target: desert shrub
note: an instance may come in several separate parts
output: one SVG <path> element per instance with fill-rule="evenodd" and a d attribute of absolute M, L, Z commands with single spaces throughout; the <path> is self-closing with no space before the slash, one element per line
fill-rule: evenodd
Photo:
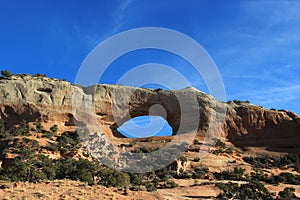
<path fill-rule="evenodd" d="M 153 91 L 157 92 L 162 91 L 164 90 L 162 88 L 158 88 Z"/>
<path fill-rule="evenodd" d="M 296 197 L 294 191 L 295 193 L 295 188 L 287 187 L 288 188 L 284 188 L 284 190 L 279 192 L 278 194 L 280 198 L 291 198 Z"/>
<path fill-rule="evenodd" d="M 202 168 L 198 167 L 194 169 L 193 177 L 194 179 L 197 178 L 203 178 L 203 176 L 205 176 L 209 171 L 210 170 L 206 167 L 204 167 Z"/>
<path fill-rule="evenodd" d="M 243 160 L 248 163 L 252 165 L 255 168 L 270 168 L 277 167 L 282 169 L 283 168 L 287 166 L 294 167 L 292 168 L 299 169 L 300 165 L 300 159 L 298 155 L 294 154 L 287 154 L 287 155 L 280 157 L 271 157 L 267 156 L 257 157 L 244 157 Z"/>
<path fill-rule="evenodd" d="M 266 182 L 269 178 L 268 174 L 264 173 L 261 169 L 255 169 L 255 172 L 251 172 L 250 175 L 250 177 L 248 177 L 249 180 L 262 181 Z"/>
<path fill-rule="evenodd" d="M 174 188 L 180 186 L 178 184 L 173 181 L 169 181 L 166 183 L 166 187 L 169 188 Z"/>
<path fill-rule="evenodd" d="M 224 142 L 219 139 L 215 138 L 214 137 L 215 146 L 219 148 L 226 148 L 226 146 Z"/>
<path fill-rule="evenodd" d="M 244 157 L 243 160 L 248 163 L 252 165 L 253 167 L 258 168 L 264 168 L 269 167 L 269 165 L 271 158 L 268 156 L 265 156 L 261 157 Z"/>
<path fill-rule="evenodd" d="M 158 148 L 153 148 L 141 147 L 137 149 L 130 151 L 133 153 L 150 153 L 158 150 Z"/>
<path fill-rule="evenodd" d="M 214 176 L 217 178 L 215 179 L 222 180 L 245 180 L 244 175 L 245 169 L 237 167 L 236 167 L 232 170 L 226 170 L 219 173 L 217 172 L 214 173 Z"/>
<path fill-rule="evenodd" d="M 143 184 L 148 192 L 152 192 L 157 190 L 157 184 L 154 183 L 150 181 L 146 181 L 144 182 L 143 183 Z"/>
<path fill-rule="evenodd" d="M 193 142 L 194 145 L 200 145 L 202 143 L 198 141 L 200 140 L 194 139 Z"/>
<path fill-rule="evenodd" d="M 102 167 L 97 171 L 96 176 L 99 177 L 98 183 L 107 187 L 120 187 L 124 188 L 129 186 L 130 182 L 130 178 L 128 174 L 124 172 L 120 172 L 106 167 Z"/>
<path fill-rule="evenodd" d="M 0 174 L 0 179 L 2 179 L 12 181 L 19 181 L 38 182 L 44 180 L 53 180 L 55 177 L 56 172 L 56 168 L 52 160 L 45 156 L 41 155 L 36 155 L 36 151 L 33 150 L 28 148 L 23 148 L 18 152 L 19 156 L 18 157 L 14 159 L 14 161 L 10 167 L 6 169 L 2 169 L 1 173 Z"/>
<path fill-rule="evenodd" d="M 298 176 L 288 172 L 283 172 L 279 174 L 278 177 L 278 181 L 283 183 L 296 185 L 300 185 L 300 176 Z"/>
<path fill-rule="evenodd" d="M 43 133 L 42 137 L 49 138 L 47 139 L 52 139 L 52 135 L 53 136 L 51 132 L 47 131 L 43 131 Z"/>
<path fill-rule="evenodd" d="M 37 166 L 40 167 L 40 168 L 47 178 L 49 180 L 54 180 L 56 178 L 57 166 L 55 162 L 47 156 L 43 155 L 38 155 L 37 160 Z"/>
<path fill-rule="evenodd" d="M 224 153 L 232 153 L 232 152 L 231 148 L 229 151 L 226 147 L 226 144 L 222 141 L 220 139 L 214 138 L 214 141 L 216 149 L 212 152 L 215 154 Z"/>
<path fill-rule="evenodd" d="M 46 147 L 44 148 L 50 151 L 57 152 L 55 151 L 59 151 L 60 148 L 58 144 L 56 143 L 48 143 Z"/>
<path fill-rule="evenodd" d="M 56 125 L 52 125 L 54 126 L 50 127 L 50 131 L 52 135 L 56 135 L 58 131 L 58 126 Z"/>
<path fill-rule="evenodd" d="M 26 120 L 22 120 L 16 129 L 9 133 L 10 135 L 17 136 L 29 136 L 30 134 L 30 129 L 28 123 L 27 124 Z"/>
<path fill-rule="evenodd" d="M 44 130 L 43 126 L 42 126 L 40 121 L 37 121 L 32 124 L 35 125 L 36 131 L 37 132 L 39 133 L 42 132 L 43 128 Z"/>
<path fill-rule="evenodd" d="M 183 169 L 181 169 L 180 172 L 180 174 L 174 177 L 181 179 L 189 179 L 193 177 L 193 173 L 187 171 L 183 171 Z"/>
<path fill-rule="evenodd" d="M 50 134 L 49 136 L 50 132 L 48 131 L 42 126 L 41 121 L 37 120 L 39 121 L 37 121 L 32 124 L 36 127 L 32 129 L 34 130 L 38 133 L 43 133 L 42 137 L 51 138 Z"/>
<path fill-rule="evenodd" d="M 180 156 L 178 160 L 180 160 L 182 162 L 186 162 L 187 160 L 187 158 L 183 156 L 181 156 L 181 158 Z"/>
<path fill-rule="evenodd" d="M 77 132 L 73 132 L 75 133 L 65 133 L 63 134 L 55 140 L 58 142 L 58 147 L 61 152 L 72 151 L 76 151 L 81 145 L 79 136 Z"/>
<path fill-rule="evenodd" d="M 166 182 L 162 183 L 160 187 L 163 188 L 174 188 L 179 186 L 177 183 L 172 180 L 167 180 L 169 181 L 164 181 Z"/>
<path fill-rule="evenodd" d="M 58 137 L 57 136 L 56 143 L 50 143 L 44 148 L 50 151 L 61 151 L 59 152 L 64 153 L 68 152 L 72 154 L 73 151 L 73 153 L 77 151 L 81 146 L 79 135 L 78 136 L 77 132 L 73 132 L 75 133 L 65 133 Z M 48 138 L 52 138 L 53 134 L 47 131 L 44 134 L 43 132 L 43 136 Z"/>
<path fill-rule="evenodd" d="M 130 173 L 128 174 L 130 178 L 130 183 L 133 185 L 141 185 L 142 183 L 142 179 L 141 175 L 133 173 Z"/>
<path fill-rule="evenodd" d="M 5 138 L 6 137 L 5 126 L 5 122 L 1 117 L 0 120 L 0 138 Z"/>
<path fill-rule="evenodd" d="M 148 192 L 155 191 L 160 184 L 160 183 L 165 181 L 168 179 L 163 179 L 163 180 L 157 176 L 156 172 L 147 172 L 149 173 L 137 174 L 133 173 L 129 173 L 130 181 L 130 189 L 137 191 L 137 190 L 150 191 Z"/>
<path fill-rule="evenodd" d="M 45 74 L 38 73 L 33 76 L 37 77 L 47 77 L 47 75 Z"/>
<path fill-rule="evenodd" d="M 5 172 L 5 176 L 6 176 L 8 180 L 15 181 L 19 181 L 38 182 L 38 181 L 47 179 L 46 175 L 39 170 L 36 165 L 35 166 L 34 160 L 26 160 L 20 158 L 20 157 L 15 159 L 13 165 L 6 170 Z"/>
<path fill-rule="evenodd" d="M 192 160 L 195 162 L 199 162 L 200 160 L 200 158 L 198 157 L 196 157 Z"/>
<path fill-rule="evenodd" d="M 71 158 L 64 158 L 66 159 L 61 159 L 57 161 L 57 167 L 56 178 L 59 179 L 64 179 L 79 180 L 85 182 L 89 184 L 93 184 L 94 182 L 93 178 L 96 172 L 95 165 L 91 162 L 87 160 L 83 159 L 80 158 L 78 161 Z"/>
<path fill-rule="evenodd" d="M 6 70 L 2 70 L 1 73 L 2 76 L 5 77 L 10 77 L 14 75 L 10 72 L 11 71 Z"/>
<path fill-rule="evenodd" d="M 40 147 L 39 143 L 35 140 L 34 140 L 27 138 L 17 138 L 13 140 L 12 148 L 13 146 L 12 153 L 20 154 L 19 153 L 24 151 L 25 150 L 29 150 L 33 152 L 34 152 L 40 149 Z"/>
<path fill-rule="evenodd" d="M 217 197 L 220 199 L 248 199 L 265 200 L 269 200 L 273 199 L 271 195 L 267 189 L 266 189 L 262 183 L 255 181 L 250 181 L 250 182 L 246 184 L 242 184 L 240 187 L 237 183 L 230 183 L 232 182 L 226 183 L 217 183 L 216 186 L 220 188 L 220 189 L 224 192 Z"/>
<path fill-rule="evenodd" d="M 284 156 L 279 158 L 276 160 L 279 166 L 282 167 L 286 166 L 287 165 L 293 165 L 291 166 L 299 165 L 300 161 L 300 157 L 298 155 L 294 154 L 288 154 Z"/>
<path fill-rule="evenodd" d="M 239 105 L 240 104 L 247 103 L 245 104 L 250 104 L 250 101 L 248 100 L 244 101 L 242 100 L 238 100 L 234 99 L 236 100 L 228 101 L 228 103 L 234 102 L 234 103 Z"/>
<path fill-rule="evenodd" d="M 156 171 L 155 173 L 157 177 L 161 179 L 161 181 L 166 181 L 164 182 L 168 181 L 168 179 L 173 177 L 175 175 L 175 171 L 172 171 L 170 167 L 166 166 L 168 167 L 161 168 L 161 169 Z"/>
<path fill-rule="evenodd" d="M 295 175 L 291 173 L 287 172 L 283 172 L 276 176 L 273 174 L 272 174 L 269 176 L 266 172 L 265 174 L 262 170 L 256 169 L 255 172 L 251 172 L 251 177 L 248 178 L 248 180 L 253 180 L 262 181 L 271 184 L 277 185 L 280 183 L 291 184 L 295 185 L 299 185 L 300 183 L 300 177 L 299 175 Z"/>

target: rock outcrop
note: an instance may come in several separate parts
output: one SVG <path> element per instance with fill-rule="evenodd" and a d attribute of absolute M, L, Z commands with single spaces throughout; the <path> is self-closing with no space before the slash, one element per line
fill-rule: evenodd
<path fill-rule="evenodd" d="M 210 131 L 227 138 L 234 144 L 239 145 L 256 145 L 260 146 L 281 145 L 298 145 L 300 140 L 300 119 L 295 113 L 283 110 L 280 111 L 270 110 L 247 103 L 223 103 L 219 102 L 211 96 L 190 87 L 182 90 L 174 91 L 156 90 L 137 88 L 118 85 L 98 85 L 87 87 L 76 86 L 64 81 L 42 77 L 38 77 L 26 75 L 19 75 L 0 79 L 0 116 L 7 122 L 7 126 L 11 126 L 17 124 L 23 119 L 32 122 L 39 119 L 46 123 L 57 124 L 59 128 L 64 130 L 73 129 L 78 125 L 90 123 L 94 124 L 98 123 L 102 130 L 109 138 L 122 137 L 117 128 L 132 117 L 147 115 L 158 115 L 165 118 L 173 129 L 173 134 L 179 134 L 195 130 L 202 132 Z"/>
<path fill-rule="evenodd" d="M 266 109 L 259 106 L 252 105 L 248 104 L 238 104 L 231 103 L 229 105 L 226 117 L 226 123 L 224 129 L 229 140 L 235 144 L 241 146 L 260 146 L 275 147 L 279 146 L 288 147 L 293 147 L 299 146 L 300 142 L 300 118 L 295 113 L 285 110 L 278 110 L 280 111 Z"/>

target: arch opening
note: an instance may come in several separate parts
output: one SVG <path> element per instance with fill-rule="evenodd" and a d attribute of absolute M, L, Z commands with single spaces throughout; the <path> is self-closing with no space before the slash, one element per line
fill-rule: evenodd
<path fill-rule="evenodd" d="M 122 124 L 121 126 L 117 128 L 117 131 L 123 135 L 124 137 L 131 138 L 144 138 L 156 136 L 172 136 L 173 132 L 172 128 L 169 124 L 163 117 L 159 116 L 139 116 L 131 119 Z"/>

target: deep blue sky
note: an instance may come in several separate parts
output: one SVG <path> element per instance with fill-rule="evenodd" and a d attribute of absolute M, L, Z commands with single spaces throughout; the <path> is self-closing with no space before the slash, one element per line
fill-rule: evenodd
<path fill-rule="evenodd" d="M 261 0 L 251 1 L 234 0 L 230 1 L 174 0 L 110 0 L 80 1 L 76 0 L 64 1 L 28 0 L 24 1 L 0 0 L 0 68 L 9 70 L 14 73 L 44 73 L 51 77 L 64 78 L 72 82 L 75 80 L 76 74 L 82 62 L 91 50 L 100 42 L 117 33 L 132 28 L 152 26 L 170 28 L 181 32 L 191 37 L 200 43 L 210 55 L 218 67 L 223 78 L 228 100 L 236 99 L 249 100 L 253 103 L 269 108 L 286 109 L 300 113 L 300 1 L 265 1 Z M 115 83 L 122 74 L 137 64 L 152 62 L 164 63 L 175 68 L 183 68 L 186 74 L 192 76 L 193 72 L 189 70 L 190 66 L 180 59 L 166 53 L 161 54 L 156 51 L 145 51 L 130 55 L 126 58 L 117 60 L 101 81 L 107 83 Z M 193 86 L 201 90 L 206 91 L 203 81 L 196 79 L 192 81 Z"/>

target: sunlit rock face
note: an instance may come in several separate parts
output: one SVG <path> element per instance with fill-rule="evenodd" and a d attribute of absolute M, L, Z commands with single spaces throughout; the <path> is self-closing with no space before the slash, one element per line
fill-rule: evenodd
<path fill-rule="evenodd" d="M 1 78 L 0 83 L 0 116 L 7 122 L 7 126 L 18 124 L 23 119 L 31 122 L 41 119 L 44 123 L 57 124 L 61 130 L 66 130 L 73 129 L 80 125 L 88 124 L 93 125 L 95 129 L 99 128 L 108 138 L 123 137 L 116 129 L 133 117 L 149 115 L 162 117 L 171 125 L 173 134 L 179 134 L 196 130 L 203 133 L 209 130 L 217 135 L 228 138 L 231 142 L 237 145 L 252 145 L 263 146 L 290 145 L 299 144 L 300 134 L 300 119 L 295 113 L 283 110 L 279 111 L 270 110 L 247 103 L 240 102 L 223 103 L 219 102 L 211 96 L 191 87 L 180 90 L 173 91 L 145 89 L 116 85 L 96 85 L 88 87 L 84 87 L 76 86 L 64 81 L 42 77 L 25 76 L 14 76 L 10 78 Z"/>

